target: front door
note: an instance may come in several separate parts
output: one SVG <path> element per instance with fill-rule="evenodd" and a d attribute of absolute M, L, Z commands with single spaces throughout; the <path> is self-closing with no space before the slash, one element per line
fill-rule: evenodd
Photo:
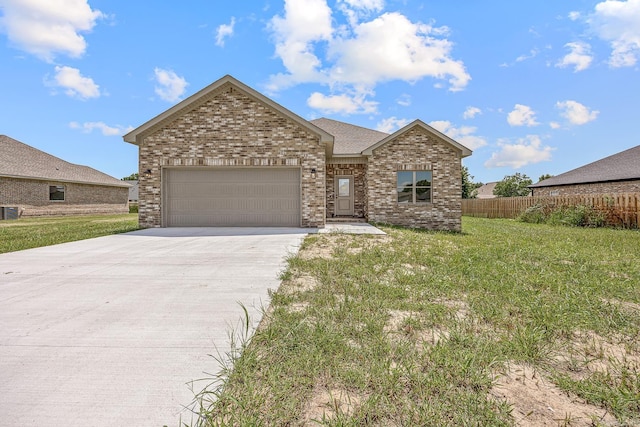
<path fill-rule="evenodd" d="M 354 212 L 354 187 L 353 176 L 336 176 L 335 181 L 335 192 L 336 196 L 335 201 L 335 216 L 353 216 Z"/>

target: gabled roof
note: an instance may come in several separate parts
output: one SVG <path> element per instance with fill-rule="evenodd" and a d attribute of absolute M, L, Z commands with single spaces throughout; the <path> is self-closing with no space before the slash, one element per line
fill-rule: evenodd
<path fill-rule="evenodd" d="M 461 151 L 461 157 L 466 157 L 471 155 L 472 151 L 439 131 L 420 120 L 416 120 L 402 128 L 366 149 L 362 151 L 362 154 L 367 155 L 372 155 L 374 150 L 416 127 L 419 127 L 428 132 L 442 139 L 457 149 Z"/>
<path fill-rule="evenodd" d="M 530 186 L 532 188 L 591 183 L 614 181 L 636 180 L 640 179 L 640 145 L 613 155 L 553 177 L 544 180 Z"/>
<path fill-rule="evenodd" d="M 309 121 L 335 137 L 333 155 L 361 155 L 362 151 L 387 137 L 390 134 L 342 122 L 325 118 L 318 119 Z"/>
<path fill-rule="evenodd" d="M 88 184 L 128 187 L 128 184 L 106 174 L 89 167 L 70 163 L 4 135 L 0 135 L 0 176 L 29 179 L 33 179 L 64 182 L 72 182 Z"/>
<path fill-rule="evenodd" d="M 319 136 L 321 143 L 325 144 L 328 157 L 333 150 L 333 136 L 265 96 L 231 76 L 227 75 L 191 96 L 130 132 L 123 137 L 126 142 L 138 145 L 141 141 L 141 137 L 144 133 L 152 128 L 165 122 L 169 122 L 178 116 L 194 107 L 204 98 L 224 85 L 229 84 L 249 96 L 254 98 L 272 108 L 307 130 Z"/>
<path fill-rule="evenodd" d="M 479 199 L 492 198 L 498 197 L 493 194 L 493 190 L 495 189 L 497 182 L 489 182 L 476 189 L 477 195 L 476 197 Z"/>

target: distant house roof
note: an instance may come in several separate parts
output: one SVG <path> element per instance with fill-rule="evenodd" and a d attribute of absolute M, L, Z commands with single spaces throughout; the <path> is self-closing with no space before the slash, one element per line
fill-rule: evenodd
<path fill-rule="evenodd" d="M 477 195 L 476 197 L 480 199 L 491 198 L 493 198 L 498 197 L 493 194 L 493 190 L 494 190 L 497 183 L 498 182 L 489 182 L 476 189 Z"/>
<path fill-rule="evenodd" d="M 637 146 L 570 171 L 544 180 L 530 186 L 528 188 L 534 188 L 567 185 L 592 183 L 613 181 L 640 180 L 640 145 Z"/>
<path fill-rule="evenodd" d="M 72 182 L 101 185 L 128 187 L 129 184 L 89 167 L 70 163 L 7 136 L 0 134 L 0 176 L 19 178 L 46 180 L 64 182 Z"/>
<path fill-rule="evenodd" d="M 322 129 L 326 132 L 334 136 L 334 155 L 341 155 L 356 154 L 358 155 L 367 148 L 386 138 L 390 134 L 326 118 L 321 118 L 309 121 L 314 125 Z"/>

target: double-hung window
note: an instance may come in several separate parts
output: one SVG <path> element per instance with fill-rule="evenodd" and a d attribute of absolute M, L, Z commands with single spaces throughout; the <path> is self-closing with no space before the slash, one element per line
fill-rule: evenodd
<path fill-rule="evenodd" d="M 432 184 L 432 171 L 397 171 L 397 199 L 400 204 L 430 203 L 432 200 L 431 194 Z"/>
<path fill-rule="evenodd" d="M 49 200 L 52 201 L 64 201 L 65 199 L 65 186 L 61 185 L 53 185 L 49 186 Z"/>

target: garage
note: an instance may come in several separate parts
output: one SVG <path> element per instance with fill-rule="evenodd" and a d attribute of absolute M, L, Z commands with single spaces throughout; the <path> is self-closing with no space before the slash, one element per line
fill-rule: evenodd
<path fill-rule="evenodd" d="M 164 199 L 166 227 L 254 226 L 300 227 L 300 168 L 270 168 L 248 167 L 246 168 L 169 168 L 163 170 L 163 179 L 165 184 Z"/>

